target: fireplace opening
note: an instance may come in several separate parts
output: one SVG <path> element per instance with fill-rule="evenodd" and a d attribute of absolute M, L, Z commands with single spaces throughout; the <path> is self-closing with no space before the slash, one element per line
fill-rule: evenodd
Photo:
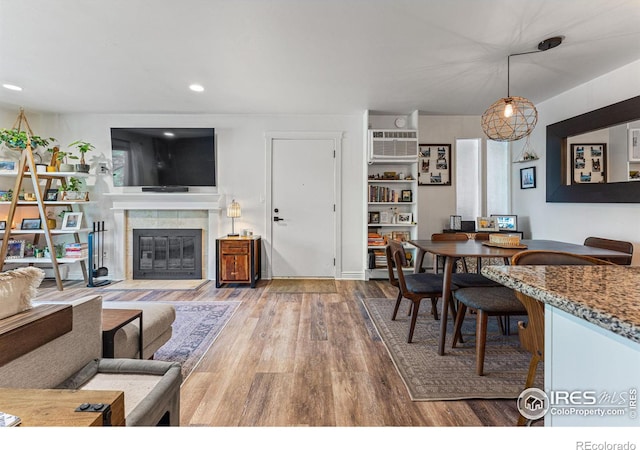
<path fill-rule="evenodd" d="M 133 229 L 133 279 L 157 279 L 161 280 L 178 279 L 202 279 L 202 229 Z"/>

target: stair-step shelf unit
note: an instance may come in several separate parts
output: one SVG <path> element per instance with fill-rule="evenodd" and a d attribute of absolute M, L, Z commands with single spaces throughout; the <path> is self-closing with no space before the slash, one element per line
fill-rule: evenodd
<path fill-rule="evenodd" d="M 366 279 L 388 279 L 388 271 L 385 250 L 385 243 L 387 238 L 404 241 L 408 259 L 411 264 L 415 261 L 416 249 L 407 241 L 417 238 L 418 172 L 418 143 L 417 116 L 399 116 L 377 115 L 368 113 L 365 121 L 368 125 L 366 132 L 366 155 L 367 159 L 366 180 L 366 212 L 365 216 L 367 241 L 366 246 L 365 271 Z M 404 269 L 412 272 L 412 266 Z M 385 128 L 391 126 L 396 128 Z"/>
<path fill-rule="evenodd" d="M 8 201 L 0 201 L 0 205 L 8 206 L 4 230 L 0 230 L 2 238 L 2 244 L 0 248 L 0 271 L 5 269 L 8 264 L 15 265 L 34 265 L 51 267 L 58 290 L 63 291 L 63 286 L 60 268 L 62 264 L 80 263 L 85 283 L 88 283 L 86 262 L 88 258 L 83 252 L 78 257 L 57 257 L 54 237 L 65 237 L 66 242 L 71 238 L 73 243 L 81 244 L 80 234 L 88 233 L 91 229 L 82 227 L 67 230 L 49 228 L 47 211 L 53 208 L 60 208 L 64 211 L 77 212 L 80 205 L 88 202 L 87 200 L 69 201 L 45 201 L 45 194 L 52 189 L 57 189 L 62 182 L 68 183 L 71 177 L 86 177 L 87 173 L 51 172 L 37 172 L 31 146 L 27 145 L 21 152 L 17 172 L 0 172 L 1 177 L 15 177 L 12 198 Z M 19 242 L 21 237 L 33 236 L 34 247 L 38 245 L 40 237 L 44 236 L 46 246 L 49 250 L 50 257 L 38 257 L 32 256 L 24 257 L 8 256 L 9 243 L 14 240 Z M 37 229 L 13 229 L 12 225 L 16 216 L 17 209 L 25 207 L 37 207 L 41 227 Z M 18 193 L 22 191 L 25 180 L 31 180 L 31 187 L 35 201 L 20 200 Z M 80 223 L 84 223 L 83 216 Z"/>

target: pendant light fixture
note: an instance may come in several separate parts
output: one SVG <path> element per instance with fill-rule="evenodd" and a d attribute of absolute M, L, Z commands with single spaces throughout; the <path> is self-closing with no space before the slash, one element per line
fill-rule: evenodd
<path fill-rule="evenodd" d="M 507 97 L 499 99 L 490 106 L 483 114 L 481 118 L 481 125 L 484 132 L 489 139 L 496 141 L 516 141 L 529 135 L 535 127 L 538 117 L 537 111 L 532 102 L 523 97 L 515 96 L 511 96 L 509 83 L 510 79 L 510 57 L 515 56 L 541 52 L 554 48 L 561 44 L 563 37 L 552 37 L 539 43 L 537 51 L 512 54 L 508 56 L 507 85 Z"/>

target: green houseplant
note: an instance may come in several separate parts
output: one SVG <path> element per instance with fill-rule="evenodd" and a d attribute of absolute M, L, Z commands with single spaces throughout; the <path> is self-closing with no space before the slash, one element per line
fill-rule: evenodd
<path fill-rule="evenodd" d="M 81 190 L 82 185 L 82 181 L 78 178 L 74 177 L 70 177 L 67 181 L 62 180 L 59 189 L 61 201 L 84 201 L 88 200 L 88 192 Z"/>
<path fill-rule="evenodd" d="M 63 172 L 72 172 L 76 169 L 73 164 L 69 163 L 69 159 L 79 159 L 78 156 L 74 155 L 70 152 L 67 152 L 60 150 L 56 147 L 47 149 L 48 152 L 52 153 L 52 160 L 50 164 L 52 166 L 56 166 L 58 171 Z"/>
<path fill-rule="evenodd" d="M 27 132 L 23 130 L 13 129 L 5 129 L 0 129 L 0 141 L 12 150 L 21 150 L 25 149 L 29 140 L 32 148 L 45 147 L 55 138 L 44 138 L 34 135 L 29 136 Z"/>
<path fill-rule="evenodd" d="M 76 171 L 86 173 L 88 173 L 91 165 L 87 164 L 86 165 L 85 156 L 86 153 L 95 149 L 94 145 L 85 141 L 78 140 L 71 143 L 68 147 L 75 147 L 80 154 L 80 159 L 79 163 L 75 165 Z"/>

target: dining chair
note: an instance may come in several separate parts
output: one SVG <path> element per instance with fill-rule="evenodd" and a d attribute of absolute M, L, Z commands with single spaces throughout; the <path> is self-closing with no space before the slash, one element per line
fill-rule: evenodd
<path fill-rule="evenodd" d="M 456 266 L 454 262 L 454 272 L 452 275 L 452 283 L 460 288 L 467 287 L 498 287 L 503 285 L 490 279 L 479 273 L 473 273 L 469 272 L 465 258 L 460 258 L 462 272 L 455 272 Z M 466 233 L 435 233 L 431 235 L 431 241 L 468 241 L 469 239 Z M 436 259 L 434 272 L 438 273 L 440 265 L 439 259 Z"/>
<path fill-rule="evenodd" d="M 628 253 L 628 256 L 611 257 L 607 258 L 600 258 L 619 265 L 629 265 L 631 264 L 634 247 L 632 243 L 624 241 L 597 237 L 587 237 L 584 242 L 585 246 L 595 247 L 609 250 L 613 250 Z"/>
<path fill-rule="evenodd" d="M 537 365 L 544 360 L 544 303 L 537 300 L 517 290 L 514 294 L 526 309 L 529 323 L 518 322 L 519 337 L 521 344 L 532 356 L 523 390 L 532 387 L 535 380 Z M 525 250 L 514 255 L 511 259 L 511 265 L 614 265 L 612 262 L 587 256 L 574 254 L 566 252 L 541 250 Z M 518 420 L 518 426 L 526 425 L 528 420 L 521 415 Z"/>
<path fill-rule="evenodd" d="M 455 348 L 462 336 L 461 331 L 467 309 L 473 309 L 476 313 L 476 374 L 480 376 L 484 374 L 484 366 L 487 332 L 488 318 L 492 316 L 504 317 L 526 315 L 526 309 L 516 296 L 513 290 L 504 286 L 468 287 L 461 287 L 452 294 L 458 302 L 454 328 L 454 333 L 452 347 Z M 501 328 L 504 324 L 499 321 Z"/>
<path fill-rule="evenodd" d="M 405 274 L 402 268 L 407 266 L 405 250 L 401 242 L 389 239 L 385 250 L 387 258 L 387 263 L 390 283 L 399 289 L 392 317 L 392 321 L 396 319 L 397 313 L 402 299 L 405 298 L 412 302 L 410 312 L 411 318 L 407 342 L 411 344 L 414 332 L 421 301 L 426 298 L 431 299 L 433 318 L 438 321 L 437 306 L 438 298 L 442 298 L 443 284 L 443 275 L 430 273 L 415 273 Z M 451 289 L 454 291 L 458 286 L 452 285 Z"/>

